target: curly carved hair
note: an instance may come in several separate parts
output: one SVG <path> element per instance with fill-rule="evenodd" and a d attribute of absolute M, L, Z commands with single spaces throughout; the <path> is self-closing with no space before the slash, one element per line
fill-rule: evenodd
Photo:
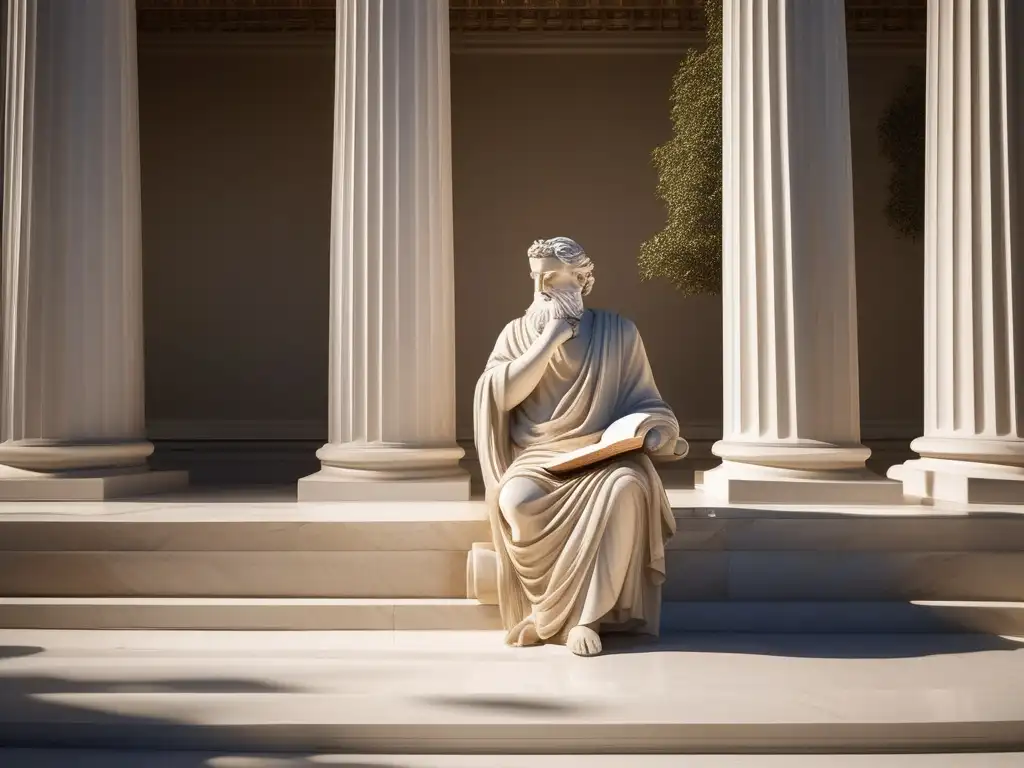
<path fill-rule="evenodd" d="M 581 286 L 581 291 L 584 296 L 588 295 L 594 286 L 593 263 L 581 245 L 568 237 L 557 237 L 544 240 L 536 240 L 529 248 L 527 254 L 529 258 L 555 258 L 572 268 Z"/>

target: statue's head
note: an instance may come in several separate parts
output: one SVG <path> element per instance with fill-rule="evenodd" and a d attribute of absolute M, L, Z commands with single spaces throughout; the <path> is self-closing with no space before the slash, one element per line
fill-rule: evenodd
<path fill-rule="evenodd" d="M 535 241 L 527 250 L 534 284 L 534 299 L 526 314 L 538 332 L 542 329 L 548 320 L 554 318 L 581 318 L 584 310 L 583 298 L 591 292 L 594 283 L 593 264 L 581 245 L 571 239 L 563 237 Z"/>

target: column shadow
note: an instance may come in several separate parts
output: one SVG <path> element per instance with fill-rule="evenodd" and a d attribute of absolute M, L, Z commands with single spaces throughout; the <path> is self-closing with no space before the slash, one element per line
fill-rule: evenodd
<path fill-rule="evenodd" d="M 167 692 L 260 695 L 271 693 L 302 693 L 299 689 L 244 678 L 226 679 L 150 679 L 128 683 L 123 680 L 78 680 L 51 674 L 0 675 L 0 764 L 5 768 L 118 768 L 310 768 L 324 764 L 312 754 L 265 754 L 265 744 L 254 744 L 252 751 L 245 749 L 246 732 L 228 727 L 209 728 L 183 719 L 144 717 L 100 710 L 95 707 L 76 706 L 54 699 L 61 694 L 118 693 L 128 695 Z M 330 764 L 346 768 L 406 768 L 392 759 L 341 755 Z M 0 662 L 47 653 L 46 649 L 38 646 L 0 646 Z M 217 743 L 239 745 L 235 750 L 216 749 Z M 343 747 L 323 751 L 327 752 L 347 752 Z"/>
<path fill-rule="evenodd" d="M 673 634 L 660 637 L 610 634 L 603 641 L 605 654 L 703 653 L 757 655 L 802 658 L 838 659 L 893 659 L 999 651 L 1010 652 L 1024 648 L 1024 641 L 1006 637 L 981 633 L 921 633 L 883 634 L 736 633 L 695 632 Z"/>

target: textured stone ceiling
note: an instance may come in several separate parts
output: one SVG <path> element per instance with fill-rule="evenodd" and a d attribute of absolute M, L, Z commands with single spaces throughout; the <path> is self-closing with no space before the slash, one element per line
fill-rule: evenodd
<path fill-rule="evenodd" d="M 507 33 L 537 36 L 548 34 L 631 33 L 638 35 L 695 35 L 703 31 L 702 0 L 450 0 L 451 30 L 458 35 Z M 335 0 L 137 0 L 139 29 L 148 33 L 194 32 L 326 32 L 334 29 Z M 848 27 L 851 43 L 861 39 L 904 41 L 923 39 L 926 22 L 926 0 L 846 0 Z"/>

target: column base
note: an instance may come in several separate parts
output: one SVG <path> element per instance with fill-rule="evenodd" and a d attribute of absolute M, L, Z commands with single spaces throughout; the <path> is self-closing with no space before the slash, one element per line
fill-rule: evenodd
<path fill-rule="evenodd" d="M 946 501 L 973 504 L 1024 504 L 1024 472 L 1022 468 L 955 460 L 924 458 L 910 461 L 891 467 L 887 473 L 889 478 L 901 482 L 906 496 L 924 500 Z"/>
<path fill-rule="evenodd" d="M 459 465 L 465 451 L 456 445 L 356 444 L 328 444 L 316 452 L 323 465 L 321 471 L 298 480 L 298 500 L 324 502 L 369 501 L 467 501 L 470 497 L 470 474 Z"/>
<path fill-rule="evenodd" d="M 904 490 L 900 483 L 886 479 L 866 469 L 807 471 L 785 470 L 724 461 L 720 466 L 703 473 L 695 473 L 695 487 L 708 495 L 730 503 L 800 504 L 902 504 Z"/>
<path fill-rule="evenodd" d="M 116 468 L 104 470 L 86 470 L 46 473 L 29 471 L 10 467 L 0 467 L 0 501 L 102 501 L 110 499 L 148 495 L 178 490 L 188 485 L 188 473 L 184 471 L 150 471 L 146 466 L 130 468 Z"/>
<path fill-rule="evenodd" d="M 146 460 L 153 453 L 154 447 L 150 441 L 134 439 L 121 439 L 84 442 L 69 440 L 38 438 L 31 438 L 0 443 L 0 468 L 6 468 L 14 472 L 21 470 L 37 474 L 53 474 L 91 470 L 100 470 L 109 474 L 142 470 L 146 468 Z"/>

